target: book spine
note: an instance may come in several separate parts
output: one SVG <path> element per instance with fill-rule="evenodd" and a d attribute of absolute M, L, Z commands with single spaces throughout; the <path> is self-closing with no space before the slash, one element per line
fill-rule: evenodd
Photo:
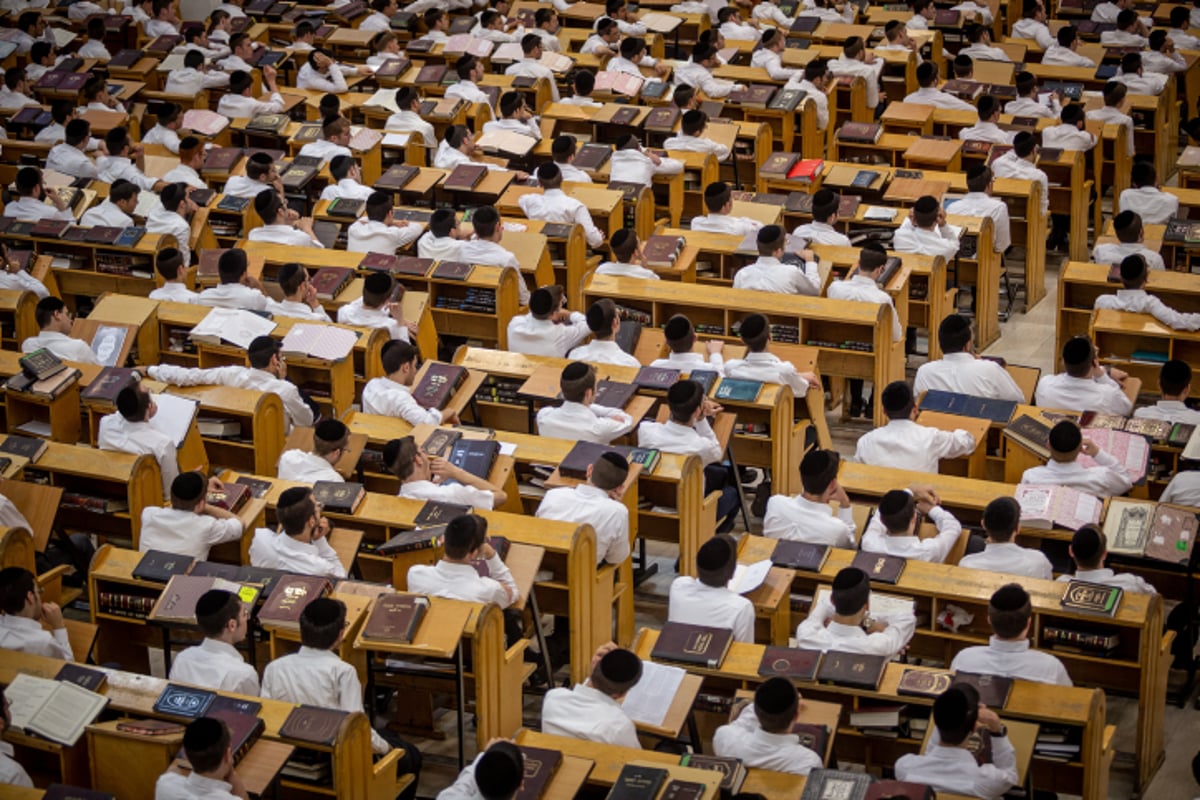
<path fill-rule="evenodd" d="M 1101 634 L 1051 627 L 1047 627 L 1043 629 L 1044 638 L 1050 643 L 1066 645 L 1088 651 L 1109 652 L 1119 647 L 1120 639 L 1119 634 Z"/>

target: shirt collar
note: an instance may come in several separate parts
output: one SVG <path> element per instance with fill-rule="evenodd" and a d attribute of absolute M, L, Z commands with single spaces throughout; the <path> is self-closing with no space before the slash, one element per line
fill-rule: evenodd
<path fill-rule="evenodd" d="M 455 576 L 460 580 L 469 576 L 471 578 L 478 578 L 479 575 L 475 567 L 470 564 L 456 563 L 447 561 L 443 559 L 438 562 L 436 566 L 437 570 L 443 574 L 447 573 L 451 576 Z"/>
<path fill-rule="evenodd" d="M 609 704 L 618 708 L 620 707 L 616 700 L 588 684 L 580 683 L 575 686 L 573 691 L 582 695 L 589 697 L 598 702 Z"/>
<path fill-rule="evenodd" d="M 317 660 L 325 660 L 334 659 L 341 660 L 339 656 L 331 651 L 326 649 L 315 648 L 302 645 L 296 654 L 303 658 Z"/>
<path fill-rule="evenodd" d="M 1092 570 L 1085 570 L 1077 569 L 1074 577 L 1079 580 L 1086 581 L 1102 582 L 1106 580 L 1114 577 L 1114 570 L 1107 568 L 1100 568 Z"/>
<path fill-rule="evenodd" d="M 589 483 L 583 483 L 576 486 L 576 492 L 586 498 L 597 499 L 605 499 L 609 498 L 608 492 L 597 487 Z"/>
<path fill-rule="evenodd" d="M 828 623 L 827 630 L 838 638 L 858 638 L 865 637 L 866 633 L 860 626 L 848 625 L 831 620 Z"/>
<path fill-rule="evenodd" d="M 201 642 L 200 647 L 207 652 L 219 655 L 231 656 L 241 660 L 241 656 L 233 645 L 214 638 L 206 638 Z"/>
<path fill-rule="evenodd" d="M 12 614 L 0 614 L 0 624 L 13 629 L 21 629 L 27 631 L 39 631 L 43 630 L 39 621 Z"/>
<path fill-rule="evenodd" d="M 994 635 L 989 638 L 989 647 L 994 650 L 1002 652 L 1008 652 L 1012 653 L 1025 652 L 1030 649 L 1030 643 L 1028 639 L 1022 639 L 1018 641 L 1001 639 Z"/>
<path fill-rule="evenodd" d="M 852 282 L 873 286 L 877 286 L 876 280 L 868 276 L 856 273 L 849 280 Z"/>

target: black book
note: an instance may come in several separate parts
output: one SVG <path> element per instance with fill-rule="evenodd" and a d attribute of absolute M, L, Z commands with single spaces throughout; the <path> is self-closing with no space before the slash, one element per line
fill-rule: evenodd
<path fill-rule="evenodd" d="M 714 384 L 717 380 L 719 376 L 717 372 L 710 370 L 695 370 L 688 374 L 689 380 L 699 383 L 703 389 L 705 395 L 709 394 Z"/>
<path fill-rule="evenodd" d="M 642 328 L 642 324 L 634 320 L 622 320 L 614 339 L 618 346 L 622 351 L 632 355 L 640 338 Z"/>
<path fill-rule="evenodd" d="M 9 434 L 0 444 L 0 452 L 25 458 L 32 464 L 36 462 L 48 447 L 47 441 L 39 438 L 19 436 Z"/>
<path fill-rule="evenodd" d="M 157 713 L 189 719 L 194 719 L 204 715 L 217 696 L 215 692 L 198 688 L 170 683 L 163 691 L 154 704 L 153 709 Z"/>
<path fill-rule="evenodd" d="M 457 517 L 471 512 L 470 506 L 434 501 L 426 501 L 413 520 L 415 526 L 442 525 Z"/>
<path fill-rule="evenodd" d="M 799 541 L 779 540 L 771 556 L 772 563 L 777 566 L 811 572 L 819 572 L 827 560 L 830 550 L 828 545 Z"/>
<path fill-rule="evenodd" d="M 1017 402 L 975 396 L 940 390 L 928 390 L 921 401 L 921 409 L 984 419 L 1000 423 L 1009 423 L 1017 407 Z"/>
<path fill-rule="evenodd" d="M 669 777 L 669 771 L 665 769 L 640 765 L 627 764 L 623 767 L 607 796 L 607 800 L 654 800 Z"/>
<path fill-rule="evenodd" d="M 187 574 L 194 561 L 191 557 L 155 550 L 148 550 L 144 555 L 132 572 L 132 577 L 142 580 L 163 583 L 168 582 L 172 576 Z"/>
<path fill-rule="evenodd" d="M 453 447 L 448 460 L 453 464 L 482 479 L 486 480 L 496 456 L 499 452 L 500 444 L 495 440 L 461 439 Z"/>
<path fill-rule="evenodd" d="M 871 690 L 877 690 L 888 660 L 887 656 L 829 651 L 823 657 L 817 673 L 817 682 Z"/>
<path fill-rule="evenodd" d="M 91 669 L 68 661 L 55 676 L 55 680 L 73 683 L 89 691 L 98 692 L 107 680 L 106 674 L 98 670 Z"/>

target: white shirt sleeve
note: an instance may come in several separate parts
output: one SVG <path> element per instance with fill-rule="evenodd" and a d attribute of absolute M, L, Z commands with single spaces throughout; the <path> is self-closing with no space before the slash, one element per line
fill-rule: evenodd
<path fill-rule="evenodd" d="M 958 520 L 949 512 L 939 506 L 934 508 L 929 512 L 928 517 L 936 526 L 938 533 L 933 539 L 928 539 L 923 541 L 936 563 L 944 563 L 947 556 L 958 540 L 962 529 Z"/>
<path fill-rule="evenodd" d="M 706 443 L 700 453 L 701 460 L 706 465 L 721 461 L 724 454 L 720 444 L 708 420 L 702 418 L 696 424 L 694 429 Z"/>
<path fill-rule="evenodd" d="M 506 608 L 510 606 L 518 599 L 519 593 L 517 585 L 508 567 L 497 554 L 486 561 L 492 579 L 499 585 L 492 601 L 502 608 Z"/>
<path fill-rule="evenodd" d="M 1132 488 L 1132 482 L 1128 474 L 1121 466 L 1115 457 L 1103 450 L 1099 450 L 1094 459 L 1099 467 L 1089 472 L 1104 473 L 1100 481 L 1103 489 L 1106 494 L 1115 496 L 1124 494 Z"/>

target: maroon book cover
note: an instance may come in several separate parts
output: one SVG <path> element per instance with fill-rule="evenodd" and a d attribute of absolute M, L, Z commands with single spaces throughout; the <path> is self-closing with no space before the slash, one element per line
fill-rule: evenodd
<path fill-rule="evenodd" d="M 307 705 L 301 705 L 290 713 L 279 731 L 280 737 L 315 744 L 328 745 L 334 742 L 342 723 L 350 712 L 327 708 Z"/>
<path fill-rule="evenodd" d="M 412 396 L 423 408 L 440 410 L 444 408 L 453 394 L 466 378 L 467 370 L 460 366 L 438 362 L 428 362 L 425 372 L 412 391 Z"/>

